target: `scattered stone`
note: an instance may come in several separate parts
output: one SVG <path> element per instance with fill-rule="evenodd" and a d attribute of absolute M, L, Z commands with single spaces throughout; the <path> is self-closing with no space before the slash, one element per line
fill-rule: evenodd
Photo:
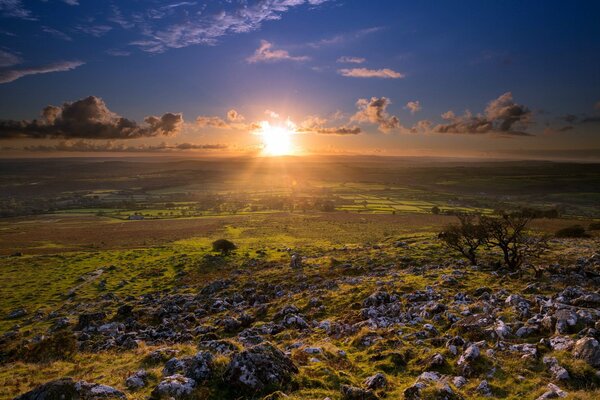
<path fill-rule="evenodd" d="M 238 389 L 250 392 L 262 392 L 268 388 L 275 390 L 286 385 L 291 381 L 292 375 L 299 371 L 290 358 L 270 343 L 265 342 L 233 355 L 225 373 L 225 381 Z"/>
<path fill-rule="evenodd" d="M 18 308 L 10 312 L 6 315 L 5 319 L 16 319 L 21 318 L 27 315 L 27 313 L 26 309 L 22 308 Z"/>
<path fill-rule="evenodd" d="M 569 373 L 564 367 L 560 366 L 557 359 L 553 357 L 544 357 L 543 360 L 544 365 L 548 368 L 551 373 L 552 373 L 553 379 L 558 380 L 566 380 L 570 379 Z"/>
<path fill-rule="evenodd" d="M 492 391 L 490 386 L 487 380 L 482 380 L 478 385 L 475 390 L 483 396 L 486 397 L 491 397 L 492 395 Z"/>
<path fill-rule="evenodd" d="M 126 379 L 125 383 L 128 389 L 133 390 L 137 390 L 141 388 L 146 386 L 148 382 L 148 374 L 143 368 L 131 375 Z"/>
<path fill-rule="evenodd" d="M 550 383 L 546 386 L 548 387 L 548 391 L 543 394 L 535 400 L 542 400 L 556 398 L 563 398 L 568 396 L 568 393 L 564 391 L 554 384 Z"/>
<path fill-rule="evenodd" d="M 588 337 L 584 337 L 576 342 L 572 351 L 573 355 L 577 358 L 581 359 L 593 367 L 600 367 L 600 343 L 594 338 Z"/>
<path fill-rule="evenodd" d="M 177 374 L 176 375 L 165 377 L 153 390 L 150 396 L 150 400 L 175 399 L 190 399 L 196 386 L 196 382 L 193 379 Z"/>
<path fill-rule="evenodd" d="M 384 388 L 387 386 L 387 381 L 386 376 L 381 373 L 378 373 L 374 375 L 369 377 L 365 380 L 363 384 L 367 389 L 374 390 Z"/>
<path fill-rule="evenodd" d="M 114 388 L 109 386 L 81 381 L 75 382 L 70 377 L 51 381 L 37 387 L 31 391 L 17 397 L 15 400 L 66 400 L 70 399 L 91 400 L 114 399 L 125 399 L 126 397 L 124 393 Z"/>
<path fill-rule="evenodd" d="M 348 385 L 341 385 L 341 390 L 342 400 L 376 400 L 377 398 L 372 391 L 368 389 L 364 389 Z"/>

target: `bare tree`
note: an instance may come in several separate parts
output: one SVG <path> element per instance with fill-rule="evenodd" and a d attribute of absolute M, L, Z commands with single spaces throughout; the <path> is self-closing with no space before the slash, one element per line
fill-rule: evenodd
<path fill-rule="evenodd" d="M 459 252 L 470 261 L 472 265 L 477 265 L 477 249 L 487 241 L 486 233 L 481 224 L 475 222 L 475 216 L 467 214 L 461 214 L 457 216 L 459 220 L 459 224 L 453 224 L 447 225 L 443 231 L 438 236 L 444 243 L 448 247 Z"/>
<path fill-rule="evenodd" d="M 491 217 L 481 217 L 481 225 L 485 232 L 485 244 L 489 247 L 497 247 L 502 251 L 504 262 L 508 269 L 512 271 L 519 269 L 527 258 L 533 258 L 538 257 L 548 248 L 546 238 L 532 236 L 527 233 L 527 229 L 532 217 L 523 213 L 517 213 L 513 214 L 505 214 L 501 217 L 497 218 Z"/>

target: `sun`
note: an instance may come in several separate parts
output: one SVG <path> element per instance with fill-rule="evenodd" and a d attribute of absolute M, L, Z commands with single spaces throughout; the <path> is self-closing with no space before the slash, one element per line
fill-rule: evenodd
<path fill-rule="evenodd" d="M 276 156 L 289 155 L 294 153 L 292 138 L 294 132 L 283 126 L 274 126 L 265 121 L 261 124 L 261 128 L 259 133 L 262 137 L 263 147 L 263 154 L 271 156 Z"/>

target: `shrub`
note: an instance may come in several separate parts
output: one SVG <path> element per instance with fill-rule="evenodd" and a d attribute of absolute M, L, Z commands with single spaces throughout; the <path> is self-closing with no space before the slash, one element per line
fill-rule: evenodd
<path fill-rule="evenodd" d="M 68 360 L 72 358 L 77 351 L 77 342 L 73 333 L 59 333 L 45 338 L 38 342 L 29 344 L 24 347 L 21 352 L 21 358 L 26 361 L 33 362 L 50 362 L 58 360 Z"/>
<path fill-rule="evenodd" d="M 589 224 L 588 230 L 592 231 L 593 230 L 600 230 L 600 222 L 593 222 Z"/>
<path fill-rule="evenodd" d="M 538 257 L 548 249 L 547 238 L 543 236 L 535 236 L 527 234 L 527 227 L 532 217 L 524 213 L 517 213 L 513 214 L 505 214 L 500 217 L 480 217 L 476 224 L 474 215 L 458 215 L 460 225 L 452 224 L 447 226 L 438 236 L 444 243 L 448 247 L 459 252 L 469 260 L 475 266 L 477 262 L 477 251 L 479 247 L 484 246 L 488 248 L 499 248 L 502 253 L 504 263 L 508 269 L 514 271 L 520 268 L 527 259 Z"/>
<path fill-rule="evenodd" d="M 232 242 L 226 239 L 218 239 L 212 243 L 212 247 L 213 251 L 218 251 L 224 254 L 227 254 L 237 248 L 235 244 Z"/>
<path fill-rule="evenodd" d="M 555 237 L 560 238 L 580 238 L 589 237 L 589 235 L 585 232 L 585 228 L 580 225 L 573 225 L 568 227 L 562 228 L 555 232 Z"/>
<path fill-rule="evenodd" d="M 548 249 L 547 237 L 538 237 L 527 234 L 527 227 L 533 217 L 520 213 L 513 214 L 504 214 L 501 218 L 482 217 L 481 221 L 486 237 L 485 244 L 489 247 L 498 247 L 502 252 L 504 264 L 509 268 L 507 269 L 514 271 L 520 268 L 527 258 L 535 258 L 539 256 Z"/>
<path fill-rule="evenodd" d="M 431 209 L 431 213 L 435 215 L 441 214 L 440 213 L 440 208 L 437 206 L 433 206 Z"/>
<path fill-rule="evenodd" d="M 477 250 L 481 245 L 485 243 L 486 235 L 480 224 L 474 222 L 474 217 L 471 215 L 458 215 L 459 225 L 453 224 L 447 225 L 443 231 L 438 236 L 444 243 L 448 247 L 459 252 L 470 261 L 472 265 L 477 265 Z"/>

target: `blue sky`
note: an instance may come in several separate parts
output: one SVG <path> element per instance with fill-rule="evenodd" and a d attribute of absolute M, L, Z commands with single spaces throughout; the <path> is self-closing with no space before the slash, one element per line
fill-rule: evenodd
<path fill-rule="evenodd" d="M 470 149 L 479 153 L 512 148 L 549 149 L 600 148 L 600 3 L 593 1 L 425 1 L 421 2 L 337 0 L 187 1 L 0 0 L 0 120 L 0 147 L 65 140 L 107 140 L 140 145 L 155 143 L 219 143 L 238 150 L 253 146 L 258 139 L 251 131 L 256 123 L 277 113 L 279 122 L 291 120 L 306 150 L 353 152 L 364 149 L 385 154 L 438 153 L 448 149 Z M 114 133 L 114 118 L 98 137 L 74 131 L 85 129 L 89 120 L 61 121 L 68 113 L 61 109 L 57 120 L 32 123 L 45 106 L 71 104 L 91 96 L 88 107 L 108 107 L 102 121 L 117 114 L 137 123 L 135 129 Z M 225 116 L 232 108 L 245 117 L 234 122 Z M 150 114 L 163 119 L 153 125 L 142 122 Z"/>

